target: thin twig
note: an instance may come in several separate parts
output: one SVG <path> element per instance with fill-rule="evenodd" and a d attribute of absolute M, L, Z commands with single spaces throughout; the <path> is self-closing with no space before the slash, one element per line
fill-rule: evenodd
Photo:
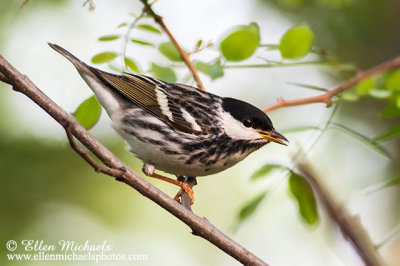
<path fill-rule="evenodd" d="M 118 171 L 115 177 L 117 180 L 125 183 L 169 212 L 191 228 L 193 234 L 201 237 L 207 240 L 240 262 L 246 265 L 267 265 L 266 263 L 246 249 L 234 241 L 214 226 L 206 219 L 198 216 L 180 204 L 138 175 L 134 172 L 106 148 L 85 129 L 79 124 L 77 120 L 55 103 L 46 95 L 27 77 L 22 74 L 17 70 L 0 55 L 0 73 L 14 89 L 24 94 L 28 97 L 45 111 L 61 125 L 68 130 L 68 132 L 78 140 L 95 155 L 98 159 L 108 167 Z M 85 155 L 77 149 L 79 154 L 85 158 Z M 106 174 L 116 174 L 110 172 Z"/>
<path fill-rule="evenodd" d="M 305 66 L 309 66 L 314 65 L 312 66 L 319 65 L 328 65 L 331 63 L 327 61 L 306 61 L 304 62 L 293 62 L 289 63 L 279 62 L 273 62 L 266 64 L 246 64 L 248 65 L 240 64 L 228 64 L 224 66 L 224 68 L 229 69 L 235 69 L 256 68 L 269 68 L 288 67 Z"/>
<path fill-rule="evenodd" d="M 127 46 L 127 45 L 129 41 L 130 34 L 133 29 L 139 20 L 143 18 L 145 14 L 143 11 L 139 16 L 137 16 L 134 20 L 127 28 L 127 30 L 123 37 L 124 37 L 123 44 L 122 42 L 121 54 L 122 62 L 125 69 L 127 68 L 125 61 Z"/>
<path fill-rule="evenodd" d="M 384 264 L 369 236 L 361 224 L 358 216 L 352 216 L 344 205 L 337 202 L 326 187 L 324 187 L 308 162 L 305 159 L 296 165 L 297 169 L 300 171 L 301 175 L 305 177 L 307 181 L 312 187 L 314 192 L 332 220 L 336 223 L 343 235 L 353 246 L 360 257 L 367 266 L 383 266 Z"/>
<path fill-rule="evenodd" d="M 302 105 L 314 103 L 325 103 L 328 107 L 331 103 L 333 97 L 349 89 L 354 86 L 362 80 L 369 77 L 373 76 L 388 70 L 400 67 L 400 56 L 399 56 L 367 70 L 358 72 L 356 75 L 341 84 L 335 88 L 324 93 L 320 95 L 311 97 L 291 100 L 284 100 L 283 98 L 279 98 L 275 104 L 269 106 L 262 109 L 262 111 L 267 112 L 283 107 L 292 106 Z"/>
<path fill-rule="evenodd" d="M 115 169 L 98 164 L 89 154 L 87 149 L 82 148 L 77 145 L 71 132 L 70 125 L 65 126 L 65 131 L 70 145 L 72 149 L 82 157 L 87 163 L 93 167 L 95 171 L 99 173 L 100 172 L 111 176 L 118 177 L 122 177 L 125 173 L 127 171 L 123 170 Z"/>
<path fill-rule="evenodd" d="M 22 4 L 21 3 L 21 8 L 24 8 L 25 6 L 29 1 L 30 0 L 24 0 Z"/>
<path fill-rule="evenodd" d="M 89 6 L 89 11 L 93 12 L 95 10 L 95 6 L 92 0 L 87 0 L 82 4 L 82 8 L 83 7 L 87 5 Z"/>
<path fill-rule="evenodd" d="M 393 240 L 400 235 L 400 224 L 399 224 L 394 228 L 385 236 L 383 240 L 381 240 L 376 246 L 375 244 L 376 249 L 379 249 L 388 243 Z"/>
<path fill-rule="evenodd" d="M 191 72 L 192 72 L 194 80 L 196 81 L 198 87 L 203 90 L 206 90 L 201 80 L 197 70 L 195 66 L 185 51 L 180 45 L 172 34 L 171 32 L 165 24 L 162 17 L 155 13 L 151 6 L 148 2 L 147 0 L 140 0 L 143 4 L 145 6 L 144 9 L 146 12 L 154 18 L 155 22 L 159 24 L 164 31 L 169 37 L 172 42 L 177 49 L 180 54 L 182 59 L 185 63 Z"/>

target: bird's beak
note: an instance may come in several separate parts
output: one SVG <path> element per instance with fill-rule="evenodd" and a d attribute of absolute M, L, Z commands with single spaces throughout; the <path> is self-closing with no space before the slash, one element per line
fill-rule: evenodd
<path fill-rule="evenodd" d="M 286 146 L 288 145 L 287 142 L 289 142 L 285 137 L 276 131 L 275 130 L 267 131 L 263 131 L 259 130 L 257 131 L 262 137 L 262 138 L 268 141 L 278 143 Z"/>

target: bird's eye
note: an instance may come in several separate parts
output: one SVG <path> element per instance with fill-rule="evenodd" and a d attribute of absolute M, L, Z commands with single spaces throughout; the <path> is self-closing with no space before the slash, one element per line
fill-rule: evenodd
<path fill-rule="evenodd" d="M 250 119 L 246 119 L 242 122 L 245 127 L 252 127 L 253 125 L 253 121 Z"/>

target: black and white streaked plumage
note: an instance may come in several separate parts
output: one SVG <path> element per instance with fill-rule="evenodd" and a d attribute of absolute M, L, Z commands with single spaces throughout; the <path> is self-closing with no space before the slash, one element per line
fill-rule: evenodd
<path fill-rule="evenodd" d="M 187 85 L 166 82 L 146 76 L 124 73 L 120 75 L 111 74 L 91 67 L 81 61 L 60 46 L 53 44 L 48 44 L 55 50 L 67 58 L 75 66 L 79 73 L 93 91 L 113 122 L 114 129 L 126 140 L 130 147 L 130 151 L 144 162 L 144 172 L 152 174 L 155 168 L 178 176 L 202 176 L 217 173 L 230 167 L 242 160 L 251 153 L 271 141 L 276 143 L 285 144 L 286 139 L 276 131 L 267 115 L 257 108 L 245 102 L 231 98 L 223 98 Z"/>

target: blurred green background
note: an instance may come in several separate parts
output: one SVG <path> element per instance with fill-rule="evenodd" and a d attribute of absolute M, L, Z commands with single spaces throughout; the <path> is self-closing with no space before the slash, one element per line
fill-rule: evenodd
<path fill-rule="evenodd" d="M 105 175 L 97 174 L 69 148 L 63 129 L 26 97 L 11 90 L 9 86 L 0 84 L 0 214 L 0 265 L 31 265 L 36 263 L 7 261 L 5 243 L 11 240 L 33 239 L 53 243 L 62 239 L 99 244 L 106 240 L 117 254 L 147 254 L 148 260 L 134 263 L 141 265 L 233 265 L 238 263 L 202 239 L 192 236 L 188 227 L 129 187 Z M 288 194 L 286 178 L 278 174 L 255 183 L 248 180 L 251 174 L 267 162 L 290 163 L 290 158 L 300 147 L 305 148 L 319 135 L 313 131 L 287 135 L 292 144 L 287 148 L 270 145 L 255 153 L 235 167 L 214 176 L 199 178 L 195 191 L 196 203 L 193 210 L 199 215 L 206 217 L 219 228 L 272 265 L 363 265 L 358 257 L 324 214 L 318 225 L 310 228 L 299 219 L 295 204 Z M 259 24 L 263 43 L 277 43 L 284 32 L 294 24 L 306 22 L 313 28 L 317 36 L 316 45 L 332 53 L 342 62 L 348 62 L 366 68 L 400 54 L 400 2 L 396 0 L 377 1 L 346 0 L 204 1 L 158 1 L 155 8 L 184 47 L 193 47 L 198 37 L 218 42 L 225 31 L 230 27 L 255 21 Z M 21 1 L 0 0 L 0 53 L 23 73 L 27 75 L 60 106 L 71 112 L 91 93 L 72 66 L 47 46 L 47 42 L 54 42 L 66 48 L 86 62 L 95 54 L 105 49 L 118 50 L 118 45 L 98 43 L 98 36 L 114 33 L 116 25 L 131 19 L 128 12 L 141 13 L 140 1 L 94 1 L 96 8 L 93 13 L 81 5 L 85 1 L 49 0 L 32 0 L 21 10 Z M 330 129 L 307 156 L 338 199 L 346 204 L 352 213 L 357 214 L 374 242 L 379 243 L 400 222 L 400 189 L 395 186 L 369 194 L 364 191 L 369 187 L 400 173 L 400 140 L 396 139 L 384 144 L 394 159 L 389 160 L 348 136 Z M 272 104 L 277 97 L 296 98 L 316 93 L 292 86 L 286 82 L 296 82 L 331 88 L 341 80 L 318 66 L 288 68 L 227 70 L 223 78 L 213 82 L 208 77 L 202 76 L 208 90 L 219 95 L 240 98 L 261 107 Z M 383 101 L 366 98 L 359 101 L 341 104 L 334 120 L 370 136 L 374 136 L 399 123 L 400 118 L 382 119 L 380 113 L 386 105 Z M 297 126 L 318 125 L 329 116 L 330 110 L 319 104 L 281 109 L 269 114 L 277 130 Z M 109 126 L 109 120 L 104 113 L 99 123 L 91 132 L 136 171 L 140 173 L 141 163 L 125 150 L 125 144 Z M 233 230 L 238 212 L 242 205 L 267 188 L 267 197 L 249 220 Z M 128 54 L 138 60 L 144 70 L 150 61 L 169 63 L 151 48 L 134 49 L 129 47 Z M 379 249 L 388 265 L 399 265 L 400 240 L 399 236 Z M 177 192 L 176 188 L 158 181 L 149 180 L 172 197 Z M 82 262 L 40 262 L 49 265 L 82 265 Z M 112 261 L 112 265 L 127 265 L 133 263 Z M 108 261 L 97 265 L 110 265 Z"/>

